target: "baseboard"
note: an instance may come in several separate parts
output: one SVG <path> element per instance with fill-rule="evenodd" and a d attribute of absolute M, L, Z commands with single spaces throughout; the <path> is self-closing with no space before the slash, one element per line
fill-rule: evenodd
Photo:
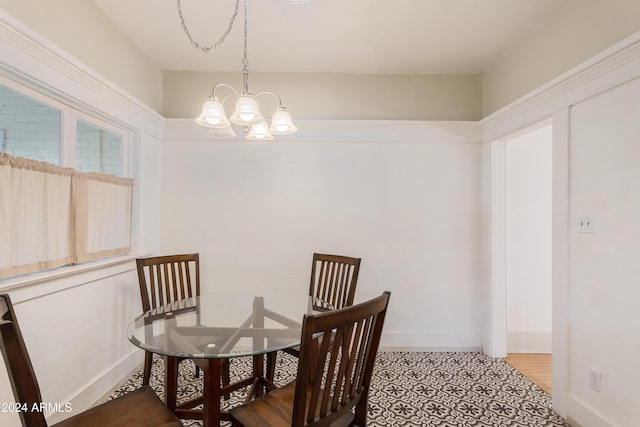
<path fill-rule="evenodd" d="M 573 396 L 569 396 L 568 401 L 568 415 L 567 419 L 570 425 L 574 427 L 613 427 L 613 424 L 608 422 L 586 405 L 581 402 Z"/>
<path fill-rule="evenodd" d="M 482 345 L 481 334 L 472 332 L 457 332 L 451 331 L 433 332 L 411 331 L 391 331 L 383 333 L 381 340 L 380 348 L 387 348 L 398 349 L 395 351 L 481 351 Z"/>
<path fill-rule="evenodd" d="M 412 347 L 402 346 L 381 346 L 379 349 L 380 352 L 481 352 L 482 348 L 479 346 L 466 347 L 462 346 L 453 347 L 431 346 Z"/>
<path fill-rule="evenodd" d="M 47 415 L 47 423 L 51 425 L 59 422 L 85 410 L 105 400 L 106 396 L 109 396 L 113 390 L 130 377 L 135 370 L 139 369 L 143 360 L 143 353 L 135 349 L 128 354 L 110 368 L 97 377 L 83 389 L 78 392 L 64 403 L 70 404 L 71 412 L 53 412 Z"/>
<path fill-rule="evenodd" d="M 535 353 L 552 354 L 552 333 L 540 333 L 518 332 L 507 332 L 507 353 Z"/>

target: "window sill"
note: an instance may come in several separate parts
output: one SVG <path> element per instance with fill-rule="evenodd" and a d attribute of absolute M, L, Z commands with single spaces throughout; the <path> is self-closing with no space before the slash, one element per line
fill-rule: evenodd
<path fill-rule="evenodd" d="M 88 283 L 89 282 L 124 273 L 135 269 L 134 259 L 150 255 L 148 253 L 131 253 L 124 256 L 120 256 L 83 264 L 64 267 L 44 272 L 39 272 L 22 276 L 0 280 L 0 293 L 10 292 L 12 299 L 16 302 L 30 299 Z"/>

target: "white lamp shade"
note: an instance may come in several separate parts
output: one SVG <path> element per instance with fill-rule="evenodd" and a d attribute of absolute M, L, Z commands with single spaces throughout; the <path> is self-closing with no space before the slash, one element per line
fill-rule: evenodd
<path fill-rule="evenodd" d="M 258 104 L 254 98 L 250 96 L 241 96 L 236 103 L 235 112 L 230 116 L 230 120 L 235 123 L 245 126 L 252 125 L 262 122 L 264 119 L 259 110 Z"/>
<path fill-rule="evenodd" d="M 225 113 L 224 108 L 220 102 L 216 100 L 208 100 L 203 106 L 200 116 L 196 119 L 196 123 L 202 126 L 219 129 L 222 128 L 229 127 L 230 123 Z"/>
<path fill-rule="evenodd" d="M 248 139 L 255 140 L 263 141 L 268 140 L 272 140 L 273 136 L 269 130 L 268 124 L 263 120 L 262 122 L 252 125 L 250 131 L 247 136 Z"/>
<path fill-rule="evenodd" d="M 286 135 L 295 133 L 297 129 L 292 122 L 290 114 L 285 110 L 278 110 L 273 114 L 270 128 L 270 132 L 275 135 Z"/>

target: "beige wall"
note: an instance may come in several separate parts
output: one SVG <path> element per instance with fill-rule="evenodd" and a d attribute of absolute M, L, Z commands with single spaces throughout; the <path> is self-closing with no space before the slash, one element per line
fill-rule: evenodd
<path fill-rule="evenodd" d="M 278 93 L 290 113 L 296 118 L 317 119 L 346 119 L 350 120 L 371 119 L 382 120 L 391 119 L 422 120 L 479 120 L 482 116 L 482 75 L 332 74 L 296 73 L 250 73 L 249 91 L 271 90 Z M 162 115 L 171 118 L 195 118 L 200 112 L 200 108 L 207 99 L 214 84 L 222 82 L 230 84 L 238 91 L 241 87 L 242 74 L 240 68 L 237 73 L 219 73 L 172 71 L 164 71 L 164 94 Z M 275 108 L 274 101 L 265 96 L 265 108 Z"/>
<path fill-rule="evenodd" d="M 160 68 L 153 64 L 101 11 L 92 1 L 78 0 L 58 0 L 54 1 L 32 0 L 0 0 L 0 7 L 8 13 L 118 86 L 155 110 L 160 111 L 162 99 L 162 74 Z"/>
<path fill-rule="evenodd" d="M 251 91 L 266 89 L 276 91 L 292 114 L 299 118 L 334 119 L 478 120 L 489 115 L 640 29 L 640 3 L 636 0 L 572 0 L 565 10 L 531 36 L 516 43 L 511 52 L 503 57 L 482 75 L 327 74 L 299 73 L 293 74 L 251 73 Z M 101 11 L 92 1 L 62 0 L 51 2 L 36 0 L 0 0 L 0 7 L 150 107 L 171 118 L 196 117 L 214 82 L 225 81 L 240 87 L 241 72 L 215 74 L 202 72 L 162 71 L 147 58 Z"/>
<path fill-rule="evenodd" d="M 483 116 L 487 116 L 549 81 L 583 62 L 619 41 L 640 30 L 640 0 L 573 0 L 567 6 L 565 10 L 532 35 L 516 44 L 510 53 L 493 65 L 484 75 Z"/>

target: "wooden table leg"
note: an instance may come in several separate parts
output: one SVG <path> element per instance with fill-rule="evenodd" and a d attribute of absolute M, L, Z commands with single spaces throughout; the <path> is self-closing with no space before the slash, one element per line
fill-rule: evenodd
<path fill-rule="evenodd" d="M 222 418 L 221 409 L 221 380 L 222 364 L 225 359 L 217 358 L 207 358 L 208 365 L 208 369 L 203 370 L 203 427 L 219 427 Z"/>
<path fill-rule="evenodd" d="M 263 395 L 263 384 L 261 379 L 264 377 L 264 357 L 261 353 L 253 356 L 253 376 L 255 381 L 254 384 L 254 396 L 259 397 Z M 255 297 L 253 301 L 253 313 L 257 314 L 254 316 L 253 327 L 255 328 L 264 328 L 265 321 L 264 316 L 264 297 Z M 264 337 L 257 335 L 253 339 L 253 346 L 254 350 L 264 348 Z"/>
<path fill-rule="evenodd" d="M 178 361 L 177 357 L 168 356 L 164 356 L 165 366 L 165 382 L 164 386 L 165 396 L 165 404 L 170 410 L 175 411 L 176 407 L 177 385 Z"/>
<path fill-rule="evenodd" d="M 256 398 L 262 396 L 264 393 L 264 384 L 262 383 L 262 379 L 264 376 L 264 357 L 261 353 L 253 356 L 253 376 L 255 383 L 256 387 L 254 391 L 255 393 L 254 395 Z"/>

